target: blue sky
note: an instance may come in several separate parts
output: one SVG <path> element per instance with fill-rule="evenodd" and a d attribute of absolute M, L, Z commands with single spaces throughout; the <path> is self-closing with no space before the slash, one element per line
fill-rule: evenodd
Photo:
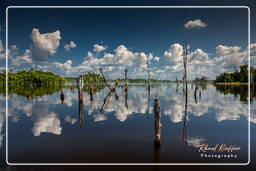
<path fill-rule="evenodd" d="M 148 53 L 153 53 L 159 56 L 172 44 L 177 42 L 182 44 L 187 37 L 191 48 L 203 48 L 207 53 L 215 54 L 215 47 L 220 44 L 232 46 L 247 46 L 247 9 L 242 9 L 152 9 L 9 9 L 9 45 L 15 44 L 21 49 L 27 49 L 32 43 L 30 36 L 33 28 L 38 28 L 43 33 L 52 32 L 58 30 L 61 32 L 61 37 L 60 48 L 58 49 L 60 61 L 64 61 L 65 56 L 70 56 L 74 62 L 81 62 L 80 58 L 84 57 L 94 44 L 101 43 L 108 45 L 110 50 L 115 49 L 118 45 L 122 44 L 137 51 L 142 51 Z M 204 29 L 194 29 L 188 30 L 183 27 L 188 20 L 200 19 L 208 24 L 208 27 Z M 77 43 L 77 48 L 66 54 L 61 46 L 72 40 Z"/>
<path fill-rule="evenodd" d="M 241 64 L 246 63 L 248 57 L 246 53 L 248 37 L 247 38 L 248 31 L 247 22 L 248 12 L 247 8 L 225 9 L 177 9 L 173 8 L 161 9 L 144 9 L 140 8 L 134 9 L 108 9 L 90 9 L 86 8 L 80 9 L 45 9 L 11 8 L 8 12 L 9 16 L 8 20 L 9 24 L 9 48 L 11 51 L 9 57 L 9 62 L 10 68 L 14 70 L 25 69 L 35 67 L 56 72 L 65 76 L 74 76 L 81 72 L 98 72 L 98 67 L 103 67 L 111 77 L 119 77 L 125 68 L 127 68 L 131 77 L 144 77 L 146 72 L 144 70 L 145 66 L 144 62 L 145 58 L 149 58 L 151 63 L 150 66 L 153 77 L 160 73 L 162 79 L 174 79 L 182 77 L 182 64 L 180 51 L 184 43 L 187 38 L 190 49 L 189 58 L 191 62 L 189 71 L 190 71 L 189 77 L 192 79 L 197 76 L 205 75 L 212 78 L 221 72 L 227 72 L 232 71 Z M 56 43 L 49 51 L 44 53 L 47 57 L 42 61 L 38 61 L 38 50 L 43 40 L 33 40 L 32 29 L 38 29 L 38 32 L 41 37 L 58 31 L 60 39 L 50 43 Z M 204 24 L 204 27 L 194 27 L 189 29 L 183 26 L 190 21 L 194 22 L 198 20 Z M 63 47 L 70 43 L 71 40 L 76 46 L 67 50 Z M 101 51 L 93 51 L 95 45 L 105 48 Z M 255 48 L 254 39 L 251 40 L 253 54 Z M 85 67 L 95 65 L 93 68 Z M 5 41 L 2 38 L 2 45 Z M 12 49 L 11 45 L 15 45 Z"/>

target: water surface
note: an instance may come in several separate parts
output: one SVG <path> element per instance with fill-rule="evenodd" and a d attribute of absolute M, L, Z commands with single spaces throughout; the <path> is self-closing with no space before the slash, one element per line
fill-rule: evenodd
<path fill-rule="evenodd" d="M 146 85 L 134 86 L 129 86 L 128 95 L 124 92 L 122 87 L 117 87 L 117 95 L 109 93 L 108 88 L 104 88 L 94 93 L 92 97 L 87 91 L 83 91 L 83 101 L 79 101 L 78 96 L 79 92 L 76 87 L 67 87 L 62 89 L 65 98 L 61 97 L 61 89 L 56 88 L 54 91 L 36 90 L 40 93 L 22 91 L 10 91 L 8 98 L 8 119 L 8 162 L 13 163 L 136 163 L 209 163 L 246 163 L 248 159 L 248 91 L 247 86 L 239 86 L 235 88 L 228 86 L 216 87 L 212 85 L 204 86 L 198 86 L 195 94 L 196 85 L 188 85 L 187 104 L 182 84 L 172 84 L 170 85 L 162 85 L 152 87 L 149 95 Z M 205 154 L 216 154 L 237 155 L 237 158 L 208 158 L 202 157 L 198 147 L 201 143 L 211 146 L 218 144 L 234 145 L 241 148 L 241 150 L 232 152 L 208 152 Z M 155 144 L 156 122 L 154 111 L 154 101 L 157 94 L 160 101 L 161 121 L 161 137 L 160 144 Z M 4 117 L 1 115 L 1 141 L 4 131 Z M 252 113 L 255 113 L 255 99 L 251 98 Z M 251 123 L 256 123 L 255 115 L 251 114 Z M 1 104 L 5 103 L 5 95 L 1 94 Z M 1 112 L 6 112 L 2 107 Z"/>

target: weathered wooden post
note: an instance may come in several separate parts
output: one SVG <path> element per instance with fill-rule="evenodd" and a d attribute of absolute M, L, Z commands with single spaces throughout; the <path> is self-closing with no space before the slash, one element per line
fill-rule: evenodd
<path fill-rule="evenodd" d="M 79 115 L 80 127 L 83 127 L 84 123 L 83 107 L 83 87 L 84 83 L 83 79 L 83 75 L 80 75 L 78 81 L 78 91 L 79 107 Z"/>
<path fill-rule="evenodd" d="M 160 118 L 161 120 L 160 105 L 160 100 L 157 98 L 155 98 L 154 102 L 154 106 L 155 122 L 155 144 L 159 144 L 160 146 L 161 134 L 161 122 Z"/>
<path fill-rule="evenodd" d="M 128 110 L 128 79 L 127 75 L 128 69 L 125 69 L 125 84 L 124 88 L 125 102 L 125 106 Z"/>
<path fill-rule="evenodd" d="M 155 123 L 155 133 L 154 148 L 155 158 L 155 162 L 159 162 L 160 160 L 160 156 L 161 140 L 161 120 L 160 105 L 160 101 L 157 97 L 157 95 L 154 101 L 154 107 Z"/>
<path fill-rule="evenodd" d="M 128 91 L 128 79 L 127 75 L 128 69 L 125 69 L 125 89 L 123 90 Z"/>

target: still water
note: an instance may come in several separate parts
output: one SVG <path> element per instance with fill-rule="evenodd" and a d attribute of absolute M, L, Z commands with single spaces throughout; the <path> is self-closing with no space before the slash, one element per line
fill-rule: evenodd
<path fill-rule="evenodd" d="M 152 87 L 149 94 L 146 85 L 129 86 L 128 93 L 124 92 L 122 87 L 117 87 L 116 94 L 109 92 L 108 88 L 104 88 L 94 93 L 93 97 L 84 90 L 82 102 L 78 100 L 79 89 L 70 87 L 48 91 L 34 89 L 32 93 L 26 94 L 24 90 L 10 92 L 8 99 L 8 163 L 15 163 L 134 163 L 246 163 L 248 159 L 248 91 L 247 86 L 224 86 L 216 87 L 212 85 L 198 86 L 195 94 L 196 86 L 189 84 L 187 98 L 184 93 L 183 85 L 170 84 Z M 5 109 L 1 107 L 0 140 L 0 150 L 3 150 L 4 120 Z M 154 101 L 157 96 L 159 100 L 161 116 L 157 122 L 154 112 Z M 255 98 L 251 98 L 251 123 L 256 124 L 255 109 Z M 213 147 L 217 146 L 215 151 L 198 152 L 200 143 Z M 221 144 L 240 148 L 239 150 L 227 151 L 218 151 Z M 155 143 L 156 132 L 160 130 L 160 144 Z M 1 104 L 5 104 L 5 94 L 0 95 Z M 205 157 L 205 155 L 223 156 L 221 157 Z"/>

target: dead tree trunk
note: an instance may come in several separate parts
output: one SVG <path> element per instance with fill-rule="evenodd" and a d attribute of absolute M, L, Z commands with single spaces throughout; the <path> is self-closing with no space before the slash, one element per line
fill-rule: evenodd
<path fill-rule="evenodd" d="M 127 75 L 128 69 L 126 69 L 125 72 L 125 85 L 124 89 L 125 101 L 125 106 L 128 110 L 128 79 Z"/>
<path fill-rule="evenodd" d="M 115 88 L 111 86 L 112 85 L 108 83 L 104 74 L 103 73 L 102 69 L 100 67 L 100 72 L 103 78 L 103 81 L 110 90 L 111 91 L 115 91 Z"/>
<path fill-rule="evenodd" d="M 187 45 L 187 41 L 185 41 L 185 45 L 183 59 L 184 71 L 183 82 L 184 84 L 184 82 L 187 83 L 187 58 L 188 52 Z"/>
<path fill-rule="evenodd" d="M 184 111 L 183 126 L 183 140 L 186 144 L 187 142 L 187 109 L 188 97 L 187 78 L 187 56 L 188 54 L 187 41 L 185 41 L 185 45 L 183 57 L 184 72 L 183 79 L 183 91 L 185 95 L 185 107 Z M 185 84 L 185 88 L 184 86 Z"/>
<path fill-rule="evenodd" d="M 127 74 L 128 70 L 126 68 L 125 73 L 125 82 L 124 91 L 125 95 L 129 96 L 128 95 L 128 79 Z"/>
<path fill-rule="evenodd" d="M 160 101 L 157 97 L 157 95 L 154 101 L 154 107 L 155 123 L 155 135 L 154 146 L 155 162 L 159 162 L 160 160 L 160 156 L 161 140 L 161 120 L 160 105 Z"/>
<path fill-rule="evenodd" d="M 83 76 L 81 75 L 79 76 L 78 85 L 78 92 L 79 106 L 78 105 L 79 110 L 77 111 L 79 111 L 79 115 L 80 127 L 83 127 L 84 123 L 83 107 L 83 83 L 84 85 L 83 80 Z"/>
<path fill-rule="evenodd" d="M 127 75 L 128 69 L 126 69 L 125 72 L 125 86 L 129 87 L 128 86 L 128 79 Z"/>
<path fill-rule="evenodd" d="M 103 78 L 103 81 L 110 90 L 111 91 L 115 93 L 115 97 L 117 101 L 119 98 L 116 93 L 116 91 L 114 87 L 110 84 L 108 82 L 105 75 L 104 74 L 101 68 L 100 67 L 100 72 Z"/>
<path fill-rule="evenodd" d="M 150 95 L 151 82 L 150 79 L 150 74 L 149 61 L 149 57 L 147 57 L 147 62 L 148 76 L 148 94 Z"/>
<path fill-rule="evenodd" d="M 159 115 L 161 115 L 160 110 L 160 100 L 156 98 L 154 102 L 154 106 L 155 122 L 155 144 L 156 144 L 160 145 L 161 133 L 161 119 L 160 121 L 161 116 Z"/>

